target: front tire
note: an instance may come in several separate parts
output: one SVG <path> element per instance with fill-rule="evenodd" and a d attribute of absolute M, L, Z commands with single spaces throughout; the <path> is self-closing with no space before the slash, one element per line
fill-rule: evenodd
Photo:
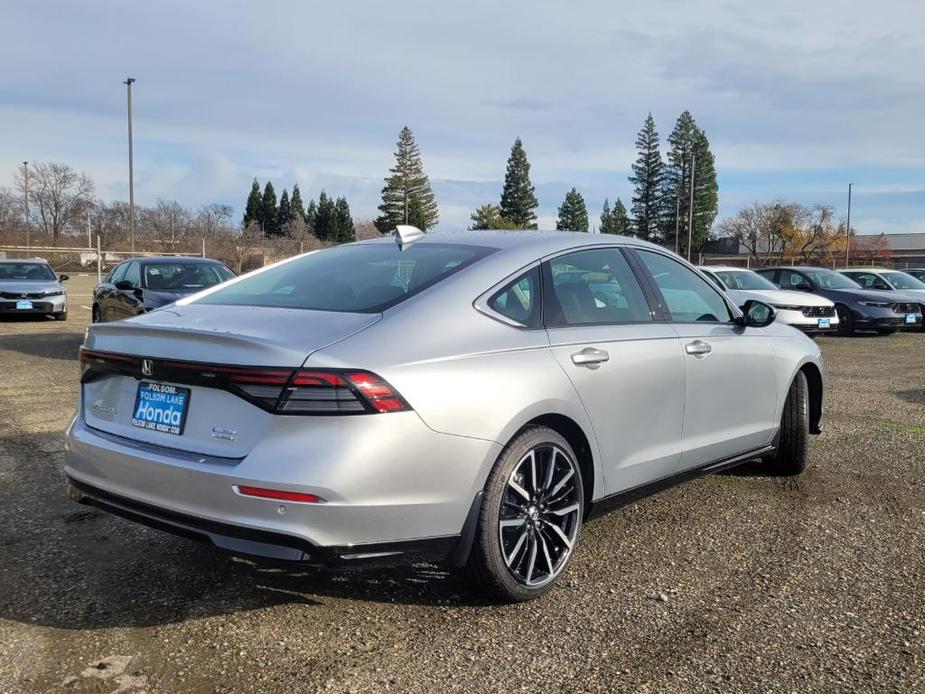
<path fill-rule="evenodd" d="M 101 322 L 101 313 L 100 309 L 98 305 L 94 305 L 92 308 L 92 323 L 97 323 Z"/>
<path fill-rule="evenodd" d="M 66 321 L 68 316 L 67 311 L 52 315 L 56 321 Z"/>
<path fill-rule="evenodd" d="M 793 380 L 784 407 L 781 422 L 779 439 L 775 456 L 771 461 L 771 466 L 778 475 L 798 475 L 804 471 L 808 462 L 809 440 L 809 400 L 808 383 L 805 375 L 801 370 Z"/>
<path fill-rule="evenodd" d="M 550 589 L 566 569 L 578 540 L 584 513 L 584 493 L 582 475 L 574 451 L 563 437 L 547 427 L 536 426 L 524 430 L 511 441 L 498 458 L 486 483 L 474 543 L 466 565 L 467 573 L 480 589 L 493 598 L 507 602 L 517 602 L 536 598 Z"/>
<path fill-rule="evenodd" d="M 839 319 L 838 330 L 838 334 L 844 336 L 850 336 L 854 334 L 855 330 L 854 323 L 854 319 L 850 309 L 840 304 L 836 304 L 836 312 Z"/>

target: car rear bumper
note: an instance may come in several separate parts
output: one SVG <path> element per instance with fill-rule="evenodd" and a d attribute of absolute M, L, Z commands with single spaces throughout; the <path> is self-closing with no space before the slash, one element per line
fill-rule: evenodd
<path fill-rule="evenodd" d="M 280 417 L 279 427 L 241 459 L 203 456 L 145 444 L 93 430 L 78 415 L 67 433 L 66 473 L 72 498 L 164 530 L 206 541 L 230 551 L 261 556 L 318 563 L 384 553 L 448 551 L 463 529 L 472 504 L 501 448 L 494 442 L 436 433 L 426 427 L 415 412 L 338 418 Z M 240 485 L 314 494 L 324 499 L 324 503 L 303 503 L 242 496 L 238 491 Z"/>

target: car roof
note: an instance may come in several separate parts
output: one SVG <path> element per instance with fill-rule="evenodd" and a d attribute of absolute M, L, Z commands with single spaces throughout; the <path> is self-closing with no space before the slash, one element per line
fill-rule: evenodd
<path fill-rule="evenodd" d="M 777 270 L 794 270 L 798 271 L 803 270 L 830 270 L 832 269 L 819 266 L 806 266 L 784 265 L 780 265 L 778 266 L 772 266 L 759 268 L 757 271 Z"/>
<path fill-rule="evenodd" d="M 900 270 L 889 268 L 874 268 L 865 267 L 861 268 L 847 268 L 838 271 L 841 272 L 870 272 L 875 274 L 885 272 L 904 272 L 904 270 Z"/>
<path fill-rule="evenodd" d="M 754 272 L 753 268 L 747 268 L 739 266 L 715 265 L 709 266 L 698 266 L 700 269 L 716 271 L 741 271 Z"/>
<path fill-rule="evenodd" d="M 577 246 L 590 246 L 623 244 L 656 249 L 664 251 L 663 247 L 640 239 L 626 236 L 564 231 L 513 230 L 467 230 L 463 231 L 449 231 L 431 232 L 413 243 L 424 244 L 438 243 L 486 247 L 502 251 L 529 249 L 540 255 L 573 248 Z M 380 238 L 354 242 L 358 244 L 396 243 L 393 235 L 385 235 Z"/>
<path fill-rule="evenodd" d="M 137 260 L 141 265 L 152 263 L 166 263 L 189 264 L 199 264 L 204 263 L 219 264 L 223 264 L 221 261 L 209 258 L 205 258 L 189 256 L 146 256 L 135 258 L 129 258 L 125 260 Z"/>
<path fill-rule="evenodd" d="M 25 262 L 49 265 L 48 260 L 34 258 L 18 259 L 4 258 L 6 259 L 0 259 L 0 264 L 24 263 Z"/>

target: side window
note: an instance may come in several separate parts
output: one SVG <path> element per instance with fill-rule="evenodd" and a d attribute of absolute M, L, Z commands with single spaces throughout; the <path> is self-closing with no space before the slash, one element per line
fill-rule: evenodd
<path fill-rule="evenodd" d="M 758 269 L 756 272 L 763 277 L 774 284 L 778 286 L 780 280 L 779 275 L 779 271 L 771 269 L 767 270 Z"/>
<path fill-rule="evenodd" d="M 797 272 L 789 270 L 780 270 L 780 285 L 782 289 L 789 290 L 811 290 L 812 286 L 804 276 Z"/>
<path fill-rule="evenodd" d="M 539 267 L 537 266 L 519 277 L 494 294 L 487 302 L 489 307 L 498 314 L 527 327 L 539 327 L 541 323 Z"/>
<path fill-rule="evenodd" d="M 125 273 L 124 279 L 131 282 L 133 287 L 137 288 L 141 286 L 140 279 L 140 272 L 138 262 L 130 262 Z"/>
<path fill-rule="evenodd" d="M 618 248 L 602 248 L 575 252 L 557 257 L 546 264 L 548 281 L 546 289 L 546 324 L 551 325 L 612 324 L 652 321 L 652 317 L 645 297 L 626 259 Z"/>
<path fill-rule="evenodd" d="M 128 266 L 128 262 L 125 262 L 116 267 L 109 277 L 109 282 L 113 284 L 118 281 L 123 279 Z"/>
<path fill-rule="evenodd" d="M 651 274 L 660 291 L 673 320 L 679 322 L 728 322 L 732 317 L 727 305 L 716 288 L 681 263 L 662 254 L 648 251 L 637 251 L 639 256 Z"/>

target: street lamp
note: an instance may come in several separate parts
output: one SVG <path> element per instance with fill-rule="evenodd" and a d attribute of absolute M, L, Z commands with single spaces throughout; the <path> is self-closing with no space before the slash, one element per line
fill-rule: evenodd
<path fill-rule="evenodd" d="M 132 95 L 131 86 L 136 80 L 128 76 L 124 83 L 127 87 L 127 111 L 128 133 L 129 178 L 129 205 L 130 209 L 129 218 L 130 233 L 131 253 L 134 257 L 135 247 L 135 226 L 134 203 L 133 168 L 133 144 L 132 121 Z"/>
<path fill-rule="evenodd" d="M 850 230 L 851 208 L 851 200 L 853 183 L 849 183 L 848 190 L 847 220 L 846 225 L 846 258 L 845 267 L 848 268 L 850 263 Z"/>
<path fill-rule="evenodd" d="M 30 227 L 29 210 L 28 187 L 28 161 L 23 161 L 24 183 L 24 219 L 26 234 L 26 243 L 27 251 L 30 247 Z"/>

